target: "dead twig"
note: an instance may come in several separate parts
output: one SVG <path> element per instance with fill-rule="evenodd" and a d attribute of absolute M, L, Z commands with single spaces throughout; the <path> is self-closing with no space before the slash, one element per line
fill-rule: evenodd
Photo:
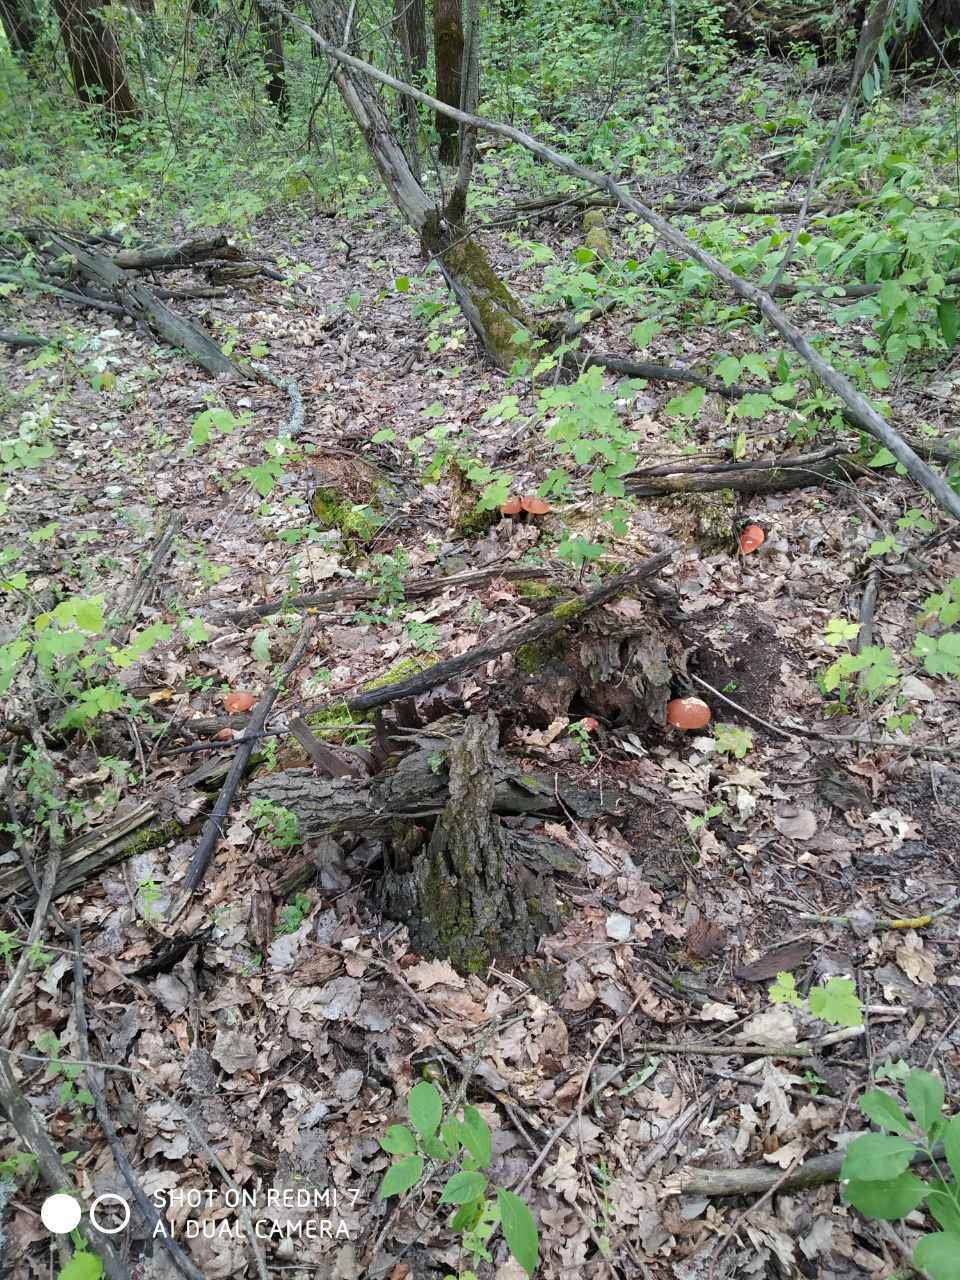
<path fill-rule="evenodd" d="M 182 894 L 177 903 L 172 906 L 169 919 L 174 919 L 182 910 L 196 886 L 202 878 L 212 857 L 216 843 L 222 832 L 222 825 L 247 766 L 253 749 L 253 743 L 247 740 L 240 747 L 210 816 L 205 823 L 200 840 L 190 862 L 184 881 Z M 278 683 L 262 695 L 250 717 L 249 729 L 254 736 L 260 732 L 283 684 L 302 659 L 315 629 L 315 624 L 309 620 L 304 626 L 294 651 L 284 666 Z"/>

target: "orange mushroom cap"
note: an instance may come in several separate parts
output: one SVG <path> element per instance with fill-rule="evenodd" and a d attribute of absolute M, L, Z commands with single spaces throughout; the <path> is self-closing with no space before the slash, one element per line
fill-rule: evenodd
<path fill-rule="evenodd" d="M 706 702 L 696 696 L 671 700 L 667 707 L 667 715 L 668 723 L 674 727 L 685 731 L 700 729 L 704 727 L 710 722 L 712 713 Z"/>
<path fill-rule="evenodd" d="M 762 527 L 756 524 L 752 524 L 745 527 L 742 531 L 739 538 L 741 552 L 745 555 L 754 552 L 765 540 L 765 532 Z"/>
<path fill-rule="evenodd" d="M 249 710 L 255 705 L 256 699 L 253 694 L 245 691 L 235 691 L 227 695 L 225 699 L 225 708 L 231 714 L 244 712 Z"/>

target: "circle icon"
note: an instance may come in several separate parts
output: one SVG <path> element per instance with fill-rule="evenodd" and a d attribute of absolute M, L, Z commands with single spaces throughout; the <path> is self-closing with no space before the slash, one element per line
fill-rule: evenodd
<path fill-rule="evenodd" d="M 104 1235 L 110 1235 L 117 1234 L 125 1228 L 130 1221 L 131 1213 L 129 1202 L 121 1196 L 114 1193 L 103 1193 L 94 1199 L 89 1208 L 89 1216 L 91 1224 L 97 1231 Z M 97 1220 L 96 1212 L 99 1207 L 108 1204 L 116 1204 L 121 1206 L 122 1220 L 118 1225 L 110 1226 L 104 1225 Z"/>
<path fill-rule="evenodd" d="M 45 1228 L 52 1233 L 58 1235 L 68 1234 L 77 1228 L 81 1219 L 81 1206 L 73 1196 L 66 1193 L 58 1193 L 47 1197 L 41 1207 L 41 1220 Z"/>

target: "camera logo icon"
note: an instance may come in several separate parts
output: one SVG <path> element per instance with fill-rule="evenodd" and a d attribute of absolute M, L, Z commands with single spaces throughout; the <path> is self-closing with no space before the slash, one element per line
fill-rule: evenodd
<path fill-rule="evenodd" d="M 102 1235 L 114 1235 L 124 1230 L 130 1221 L 131 1212 L 129 1202 L 123 1197 L 113 1193 L 103 1193 L 95 1198 L 89 1206 L 88 1215 L 91 1225 Z M 82 1211 L 80 1204 L 74 1196 L 64 1193 L 57 1193 L 46 1198 L 41 1208 L 41 1221 L 46 1229 L 56 1235 L 65 1235 L 75 1230 L 81 1221 Z"/>

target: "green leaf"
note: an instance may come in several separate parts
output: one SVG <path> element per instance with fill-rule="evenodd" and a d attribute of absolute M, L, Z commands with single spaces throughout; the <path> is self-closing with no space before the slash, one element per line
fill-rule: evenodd
<path fill-rule="evenodd" d="M 767 393 L 751 392 L 741 398 L 733 407 L 734 414 L 738 417 L 746 417 L 758 419 L 763 417 L 772 409 L 777 407 L 776 402 Z"/>
<path fill-rule="evenodd" d="M 854 983 L 851 979 L 834 977 L 821 987 L 812 988 L 809 994 L 810 1012 L 835 1026 L 858 1027 L 863 1025 L 863 1014 L 861 1002 L 857 996 Z"/>
<path fill-rule="evenodd" d="M 631 330 L 631 341 L 638 351 L 648 346 L 654 336 L 661 331 L 661 326 L 654 320 L 649 318 L 633 326 Z"/>
<path fill-rule="evenodd" d="M 395 440 L 395 432 L 391 429 L 385 428 L 376 432 L 372 437 L 372 442 L 377 443 L 383 443 Z"/>
<path fill-rule="evenodd" d="M 943 1137 L 946 1158 L 955 1179 L 960 1183 L 960 1116 L 954 1116 L 946 1126 Z"/>
<path fill-rule="evenodd" d="M 854 1140 L 847 1149 L 841 1171 L 841 1180 L 862 1181 L 888 1181 L 897 1179 L 907 1168 L 916 1148 L 914 1143 L 901 1137 L 872 1133 L 868 1133 Z"/>
<path fill-rule="evenodd" d="M 451 1176 L 445 1187 L 440 1199 L 440 1204 L 464 1205 L 477 1200 L 482 1196 L 487 1184 L 487 1179 L 484 1175 L 477 1172 L 470 1172 L 462 1171 Z"/>
<path fill-rule="evenodd" d="M 460 1135 L 464 1146 L 482 1168 L 489 1164 L 492 1156 L 492 1137 L 490 1129 L 480 1112 L 471 1106 L 465 1106 Z"/>
<path fill-rule="evenodd" d="M 431 1137 L 439 1127 L 442 1116 L 442 1098 L 435 1086 L 423 1080 L 413 1088 L 408 1096 L 408 1112 L 412 1123 L 421 1137 Z"/>
<path fill-rule="evenodd" d="M 939 1224 L 945 1231 L 960 1233 L 960 1209 L 954 1196 L 948 1191 L 938 1189 L 929 1192 L 927 1198 L 927 1207 L 929 1211 Z"/>
<path fill-rule="evenodd" d="M 463 1144 L 462 1126 L 456 1119 L 445 1122 L 441 1127 L 441 1139 L 451 1156 L 455 1155 Z M 443 754 L 435 751 L 428 759 L 431 769 L 435 773 L 439 773 L 443 766 Z"/>
<path fill-rule="evenodd" d="M 927 1191 L 926 1184 L 909 1172 L 904 1172 L 894 1178 L 885 1180 L 851 1180 L 844 1189 L 845 1198 L 865 1216 L 876 1219 L 893 1220 L 905 1217 L 922 1203 Z"/>
<path fill-rule="evenodd" d="M 769 382 L 769 370 L 768 363 L 765 358 L 754 352 L 755 353 L 746 353 L 741 360 L 741 365 L 743 369 L 753 374 L 764 382 Z"/>
<path fill-rule="evenodd" d="M 421 1137 L 421 1145 L 424 1153 L 432 1158 L 444 1163 L 448 1162 L 451 1159 L 452 1153 L 441 1139 L 436 1136 Z"/>
<path fill-rule="evenodd" d="M 894 465 L 897 460 L 892 452 L 887 447 L 881 447 L 869 460 L 869 465 L 875 467 L 880 467 Z"/>
<path fill-rule="evenodd" d="M 380 1188 L 379 1199 L 385 1199 L 393 1195 L 401 1194 L 417 1184 L 422 1176 L 424 1163 L 423 1158 L 417 1155 L 410 1155 L 404 1159 L 394 1163 L 387 1171 Z"/>
<path fill-rule="evenodd" d="M 264 663 L 269 663 L 271 659 L 270 638 L 269 630 L 264 629 L 259 631 L 255 634 L 251 648 L 252 654 L 256 661 Z"/>
<path fill-rule="evenodd" d="M 728 356 L 720 361 L 713 369 L 718 378 L 728 387 L 736 381 L 741 371 L 741 364 L 740 360 L 733 356 Z"/>
<path fill-rule="evenodd" d="M 398 293 L 404 293 L 409 291 L 410 285 L 409 277 L 405 276 L 396 277 L 395 284 L 395 288 Z"/>
<path fill-rule="evenodd" d="M 82 1251 L 75 1254 L 58 1273 L 58 1280 L 100 1280 L 104 1273 L 102 1262 L 97 1255 L 86 1251 Z"/>
<path fill-rule="evenodd" d="M 414 1154 L 416 1150 L 416 1141 L 414 1135 L 406 1125 L 393 1125 L 388 1127 L 380 1141 L 381 1148 L 391 1154 L 398 1155 Z"/>
<path fill-rule="evenodd" d="M 956 344 L 957 338 L 960 333 L 960 312 L 953 301 L 945 300 L 940 302 L 937 309 L 937 318 L 941 333 L 947 346 L 951 348 Z"/>
<path fill-rule="evenodd" d="M 741 760 L 753 746 L 752 731 L 730 724 L 716 724 L 715 735 L 718 750 L 731 754 Z"/>
<path fill-rule="evenodd" d="M 539 1242 L 537 1226 L 530 1210 L 526 1203 L 515 1193 L 502 1189 L 497 1189 L 497 1199 L 504 1236 L 512 1255 L 529 1276 L 533 1276 L 539 1261 Z"/>
<path fill-rule="evenodd" d="M 802 1007 L 802 1000 L 797 990 L 795 978 L 788 972 L 779 972 L 776 981 L 770 986 L 768 994 L 771 1002 L 776 1004 L 783 1003 L 790 1004 L 796 1007 Z"/>
<path fill-rule="evenodd" d="M 917 1266 L 923 1268 L 933 1280 L 960 1280 L 960 1234 L 953 1232 L 940 1232 L 927 1235 L 916 1246 L 913 1257 Z"/>
<path fill-rule="evenodd" d="M 693 387 L 684 394 L 672 398 L 665 407 L 666 413 L 670 416 L 680 416 L 691 417 L 698 414 L 704 402 L 706 393 L 704 387 Z"/>
<path fill-rule="evenodd" d="M 920 1069 L 914 1069 L 905 1082 L 905 1093 L 915 1119 L 924 1132 L 929 1132 L 932 1125 L 941 1115 L 945 1099 L 943 1082 L 939 1077 Z"/>
<path fill-rule="evenodd" d="M 859 1103 L 860 1108 L 869 1119 L 880 1128 L 901 1136 L 909 1136 L 911 1131 L 910 1123 L 906 1115 L 892 1096 L 881 1090 L 873 1090 L 863 1095 Z"/>

